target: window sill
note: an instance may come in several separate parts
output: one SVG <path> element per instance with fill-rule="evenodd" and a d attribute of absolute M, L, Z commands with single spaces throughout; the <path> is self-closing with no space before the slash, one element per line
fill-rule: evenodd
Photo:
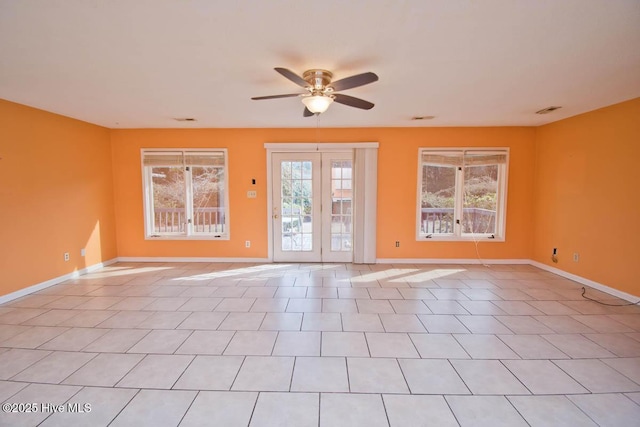
<path fill-rule="evenodd" d="M 441 242 L 481 242 L 483 243 L 488 242 L 505 242 L 504 237 L 497 236 L 493 238 L 489 237 L 489 235 L 463 236 L 441 236 L 433 235 L 430 237 L 422 236 L 418 236 L 417 241 L 420 242 L 438 241 Z"/>
<path fill-rule="evenodd" d="M 193 235 L 189 236 L 183 235 L 156 235 L 150 236 L 145 236 L 145 240 L 153 241 L 176 240 L 196 240 L 194 241 L 203 240 L 221 240 L 226 241 L 230 240 L 229 235 Z"/>

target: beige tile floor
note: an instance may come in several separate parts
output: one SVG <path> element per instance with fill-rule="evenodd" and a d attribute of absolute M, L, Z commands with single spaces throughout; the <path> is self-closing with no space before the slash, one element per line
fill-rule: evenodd
<path fill-rule="evenodd" d="M 182 264 L 120 263 L 0 306 L 0 401 L 4 402 L 0 425 L 15 426 L 270 426 L 503 426 L 639 426 L 640 414 L 640 306 L 608 307 L 581 298 L 581 285 L 527 265 L 473 266 L 443 265 L 245 264 Z M 610 303 L 624 302 L 590 288 L 587 294 Z M 73 412 L 89 403 L 91 412 Z"/>

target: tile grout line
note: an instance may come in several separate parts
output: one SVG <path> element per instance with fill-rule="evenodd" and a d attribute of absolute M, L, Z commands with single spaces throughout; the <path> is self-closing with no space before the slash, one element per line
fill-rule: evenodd
<path fill-rule="evenodd" d="M 174 388 L 179 381 L 187 371 L 199 355 L 191 355 L 192 358 L 184 369 L 168 389 L 169 390 L 174 390 Z M 185 355 L 188 356 L 190 355 Z"/>
<path fill-rule="evenodd" d="M 503 396 L 508 403 L 516 412 L 530 427 L 531 425 L 531 424 L 520 411 L 509 398 L 508 394 Z"/>
<path fill-rule="evenodd" d="M 137 396 L 141 394 L 142 390 L 143 389 L 137 389 L 137 392 L 133 394 L 133 395 L 129 400 L 111 420 L 112 421 L 109 421 L 108 425 L 111 425 L 122 413 L 131 403 Z"/>
<path fill-rule="evenodd" d="M 536 394 L 532 392 L 520 378 L 504 363 L 503 359 L 497 359 L 497 360 L 516 380 L 528 391 L 530 396 L 535 396 Z"/>
<path fill-rule="evenodd" d="M 467 395 L 475 396 L 475 395 L 464 379 L 463 377 L 458 370 L 457 370 L 455 366 L 451 361 L 451 359 L 446 359 L 449 364 L 465 386 L 469 392 L 469 394 Z"/>
<path fill-rule="evenodd" d="M 450 403 L 446 397 L 446 395 L 442 395 L 443 399 L 449 410 L 453 416 L 459 427 L 460 425 L 461 427 L 460 419 L 459 421 L 458 417 L 451 406 Z"/>
<path fill-rule="evenodd" d="M 382 393 L 380 393 L 380 399 L 382 403 L 383 409 L 384 410 L 388 426 L 391 426 L 391 421 L 390 423 L 389 415 L 387 410 L 385 401 L 384 397 Z"/>
<path fill-rule="evenodd" d="M 178 426 L 181 424 L 195 402 L 196 400 L 199 396 L 201 392 L 202 391 L 198 390 L 193 398 L 187 407 L 185 411 L 178 422 L 177 425 Z"/>

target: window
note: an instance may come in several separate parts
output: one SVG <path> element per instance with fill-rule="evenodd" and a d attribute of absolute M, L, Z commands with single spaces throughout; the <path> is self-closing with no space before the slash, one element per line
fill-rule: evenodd
<path fill-rule="evenodd" d="M 185 150 L 181 151 L 173 150 L 161 151 L 143 150 L 142 157 L 144 184 L 145 218 L 145 234 L 147 238 L 202 239 L 229 238 L 228 202 L 227 158 L 226 150 L 197 151 Z"/>
<path fill-rule="evenodd" d="M 475 149 L 464 150 L 420 149 L 420 162 L 419 169 L 417 227 L 419 239 L 466 240 L 482 238 L 504 240 L 506 195 L 506 181 L 508 157 L 508 150 L 504 149 L 479 150 Z"/>

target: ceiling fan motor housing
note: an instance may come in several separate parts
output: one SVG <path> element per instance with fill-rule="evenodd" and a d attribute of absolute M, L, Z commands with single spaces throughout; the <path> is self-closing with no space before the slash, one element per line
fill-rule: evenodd
<path fill-rule="evenodd" d="M 327 70 L 317 69 L 312 69 L 304 72 L 303 75 L 303 79 L 311 86 L 314 91 L 324 91 L 330 83 L 333 76 L 333 74 Z"/>

